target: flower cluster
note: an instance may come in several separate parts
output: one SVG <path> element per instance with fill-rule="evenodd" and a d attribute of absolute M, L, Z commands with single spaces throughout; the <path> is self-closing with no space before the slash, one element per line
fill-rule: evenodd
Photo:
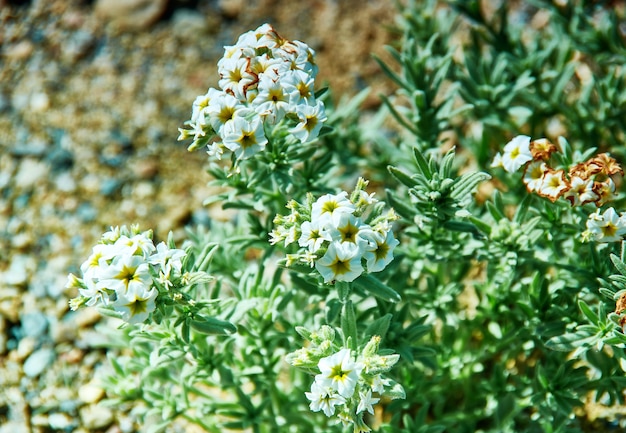
<path fill-rule="evenodd" d="M 504 148 L 502 154 L 498 153 L 494 159 L 491 167 L 501 167 L 508 172 L 515 172 L 524 167 L 523 181 L 528 191 L 533 192 L 554 202 L 561 196 L 569 201 L 572 206 L 581 206 L 588 203 L 594 203 L 598 208 L 616 197 L 616 186 L 612 176 L 624 174 L 623 170 L 616 160 L 606 153 L 599 154 L 585 161 L 570 167 L 566 173 L 565 169 L 556 169 L 549 165 L 550 156 L 557 151 L 557 147 L 546 139 L 531 140 L 529 136 L 521 135 L 512 139 Z"/>
<path fill-rule="evenodd" d="M 613 207 L 610 207 L 601 214 L 599 209 L 595 212 L 589 215 L 586 225 L 587 229 L 583 234 L 583 239 L 589 241 L 593 241 L 605 243 L 612 242 L 618 242 L 623 240 L 626 233 L 626 213 L 617 214 Z"/>
<path fill-rule="evenodd" d="M 393 354 L 379 355 L 380 336 L 373 336 L 360 353 L 336 344 L 334 328 L 323 326 L 319 331 L 310 332 L 303 328 L 297 328 L 300 334 L 311 341 L 310 345 L 287 355 L 286 361 L 294 366 L 315 374 L 315 378 L 310 391 L 305 393 L 310 409 L 315 412 L 322 411 L 327 417 L 336 416 L 345 426 L 352 425 L 355 432 L 367 432 L 372 431 L 363 420 L 364 413 L 374 414 L 373 406 L 379 402 L 383 396 L 392 399 L 405 398 L 402 386 L 383 376 L 399 361 L 399 355 Z"/>
<path fill-rule="evenodd" d="M 303 42 L 287 40 L 280 36 L 270 24 L 264 24 L 255 30 L 242 34 L 234 46 L 226 46 L 223 58 L 218 62 L 219 84 L 220 89 L 210 88 L 206 94 L 197 97 L 193 103 L 191 119 L 185 123 L 191 129 L 180 129 L 179 139 L 193 138 L 192 149 L 208 145 L 208 154 L 220 160 L 226 152 L 231 152 L 239 159 L 246 159 L 265 149 L 268 142 L 266 131 L 279 124 L 285 125 L 292 136 L 301 143 L 307 143 L 316 139 L 323 124 L 327 119 L 322 101 L 315 99 L 314 82 L 317 71 L 314 59 L 314 51 Z"/>
<path fill-rule="evenodd" d="M 98 244 L 93 247 L 92 254 L 81 266 L 82 279 L 70 273 L 67 286 L 78 288 L 79 296 L 70 301 L 70 305 L 74 310 L 84 305 L 108 307 L 119 313 L 122 319 L 130 323 L 144 322 L 155 309 L 155 301 L 160 291 L 166 291 L 182 278 L 182 259 L 186 254 L 182 250 L 170 248 L 163 242 L 155 246 L 151 238 L 153 234 L 149 231 L 142 232 L 135 226 L 129 228 L 124 226 L 114 228 L 103 234 Z"/>
<path fill-rule="evenodd" d="M 344 191 L 338 194 L 327 194 L 315 200 L 309 193 L 305 205 L 292 201 L 286 207 L 292 211 L 288 216 L 277 215 L 274 220 L 276 227 L 270 234 L 272 245 L 283 241 L 285 246 L 297 242 L 300 248 L 296 254 L 288 254 L 288 263 L 299 261 L 315 267 L 327 283 L 337 281 L 353 281 L 364 272 L 378 272 L 384 269 L 393 258 L 393 250 L 399 244 L 392 232 L 392 222 L 398 218 L 393 210 L 383 213 L 384 203 L 379 201 L 364 190 L 368 183 L 360 178 L 356 187 L 350 196 Z"/>

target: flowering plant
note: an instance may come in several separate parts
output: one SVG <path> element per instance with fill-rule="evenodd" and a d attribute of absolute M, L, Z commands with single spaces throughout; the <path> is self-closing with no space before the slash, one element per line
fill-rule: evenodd
<path fill-rule="evenodd" d="M 110 357 L 114 372 L 105 378 L 112 403 L 144 402 L 134 411 L 142 428 L 161 432 L 174 423 L 195 424 L 207 431 L 300 432 L 449 432 L 504 431 L 586 432 L 625 424 L 618 414 L 626 400 L 623 388 L 626 365 L 626 218 L 622 185 L 626 120 L 626 74 L 617 66 L 626 62 L 616 24 L 625 18 L 622 11 L 586 4 L 538 1 L 532 8 L 502 1 L 492 13 L 477 2 L 430 1 L 405 4 L 399 17 L 400 51 L 389 48 L 396 65 L 377 61 L 399 89 L 385 97 L 375 121 L 358 121 L 360 96 L 338 105 L 315 89 L 315 53 L 305 43 L 284 39 L 268 24 L 241 36 L 218 63 L 219 86 L 196 99 L 181 139 L 192 139 L 190 149 L 208 148 L 211 177 L 225 191 L 206 200 L 237 211 L 230 221 L 190 229 L 180 250 L 171 239 L 155 246 L 151 233 L 122 227 L 106 233 L 81 268 L 82 277 L 70 276 L 68 284 L 78 292 L 71 307 L 98 306 L 123 321 L 123 329 L 107 331 L 123 355 Z"/>

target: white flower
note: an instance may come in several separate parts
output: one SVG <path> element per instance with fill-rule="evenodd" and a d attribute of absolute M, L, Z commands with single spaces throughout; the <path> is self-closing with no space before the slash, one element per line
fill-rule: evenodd
<path fill-rule="evenodd" d="M 311 221 L 313 221 L 322 220 L 326 218 L 330 219 L 334 224 L 338 223 L 343 213 L 347 213 L 351 214 L 355 212 L 356 208 L 347 197 L 347 192 L 344 191 L 336 195 L 327 194 L 321 197 L 312 205 L 311 216 Z"/>
<path fill-rule="evenodd" d="M 371 232 L 371 228 L 369 225 L 362 223 L 360 219 L 349 213 L 341 213 L 336 225 L 332 228 L 331 233 L 333 240 L 342 243 L 349 243 L 357 245 L 360 251 L 364 251 L 370 236 L 366 236 Z"/>
<path fill-rule="evenodd" d="M 585 180 L 577 176 L 572 176 L 570 182 L 570 188 L 564 193 L 563 197 L 568 200 L 569 200 L 572 206 L 580 206 L 595 201 L 599 198 L 593 190 L 594 182 L 593 178 Z"/>
<path fill-rule="evenodd" d="M 289 100 L 290 104 L 295 106 L 300 104 L 307 105 L 315 105 L 314 78 L 304 71 L 298 70 L 290 70 L 281 77 L 281 82 L 284 87 L 286 92 L 289 96 Z"/>
<path fill-rule="evenodd" d="M 315 263 L 315 267 L 327 283 L 337 280 L 351 282 L 363 273 L 363 268 L 361 264 L 361 253 L 359 248 L 356 244 L 345 242 L 346 243 L 332 242 L 324 256 Z"/>
<path fill-rule="evenodd" d="M 225 147 L 234 152 L 237 158 L 246 159 L 264 149 L 267 143 L 267 139 L 264 134 L 263 125 L 258 115 L 250 120 L 236 116 L 233 121 L 225 125 L 223 132 L 223 143 Z"/>
<path fill-rule="evenodd" d="M 86 261 L 82 264 L 80 268 L 84 278 L 87 279 L 96 275 L 102 267 L 107 267 L 109 262 L 116 254 L 116 250 L 113 245 L 101 244 L 97 244 L 92 248 L 92 253 Z"/>
<path fill-rule="evenodd" d="M 372 378 L 370 386 L 371 386 L 372 391 L 376 392 L 381 395 L 384 393 L 384 387 L 389 385 L 389 379 L 382 379 L 381 375 L 379 374 Z"/>
<path fill-rule="evenodd" d="M 346 398 L 351 398 L 353 394 L 361 372 L 363 368 L 362 363 L 353 361 L 351 350 L 345 348 L 332 355 L 321 359 L 318 363 L 318 367 L 321 373 L 315 376 L 315 381 L 323 387 L 328 387 L 337 392 L 342 396 Z"/>
<path fill-rule="evenodd" d="M 372 398 L 372 390 L 368 388 L 366 392 L 359 391 L 359 402 L 356 413 L 360 413 L 366 411 L 373 415 L 374 415 L 373 405 L 374 405 L 380 401 L 380 398 Z"/>
<path fill-rule="evenodd" d="M 523 181 L 526 185 L 528 191 L 531 192 L 539 190 L 543 182 L 543 178 L 548 169 L 546 165 L 543 161 L 534 161 L 527 166 L 524 172 Z"/>
<path fill-rule="evenodd" d="M 553 202 L 561 196 L 565 191 L 569 189 L 569 185 L 565 177 L 564 171 L 562 170 L 555 171 L 555 170 L 548 169 L 545 173 L 541 184 L 537 192 L 541 196 L 548 198 Z"/>
<path fill-rule="evenodd" d="M 347 400 L 331 388 L 322 385 L 316 381 L 312 383 L 311 392 L 305 392 L 305 396 L 311 401 L 310 405 L 310 409 L 315 412 L 322 410 L 327 417 L 334 415 L 335 411 L 335 406 L 344 404 Z"/>
<path fill-rule="evenodd" d="M 129 291 L 140 292 L 146 288 L 150 287 L 152 280 L 149 270 L 149 265 L 145 261 L 143 257 L 135 255 L 122 255 L 114 258 L 110 266 L 100 272 L 100 279 L 97 284 L 98 288 L 115 291 L 118 297 Z"/>
<path fill-rule="evenodd" d="M 289 97 L 279 80 L 274 81 L 269 76 L 264 76 L 259 80 L 258 87 L 258 93 L 252 102 L 252 106 L 255 107 L 256 112 L 271 123 L 274 124 L 280 121 L 284 116 L 289 106 Z"/>
<path fill-rule="evenodd" d="M 206 110 L 209 116 L 209 121 L 212 127 L 218 134 L 222 135 L 222 128 L 235 117 L 235 114 L 240 110 L 245 108 L 238 99 L 231 95 L 224 92 L 221 92 L 210 99 L 209 104 Z"/>
<path fill-rule="evenodd" d="M 530 137 L 523 135 L 514 137 L 504 148 L 501 160 L 502 165 L 506 171 L 511 173 L 516 171 L 525 164 L 533 159 L 530 150 Z"/>
<path fill-rule="evenodd" d="M 324 241 L 332 242 L 332 239 L 329 230 L 317 221 L 312 222 L 306 221 L 301 224 L 301 235 L 298 242 L 301 247 L 307 247 L 310 253 L 312 253 L 318 250 L 322 245 Z"/>
<path fill-rule="evenodd" d="M 299 123 L 289 131 L 303 143 L 310 142 L 317 138 L 322 127 L 327 118 L 324 110 L 324 106 L 321 101 L 317 101 L 316 105 L 312 106 L 308 105 L 297 105 L 295 112 L 299 119 Z"/>
<path fill-rule="evenodd" d="M 114 245 L 117 255 L 140 255 L 145 258 L 146 258 L 156 250 L 152 240 L 144 232 L 130 237 L 123 235 L 116 241 Z"/>
<path fill-rule="evenodd" d="M 623 215 L 619 217 L 614 208 L 608 208 L 601 216 L 599 210 L 589 216 L 586 224 L 588 232 L 592 234 L 596 242 L 612 242 L 621 241 L 625 233 L 626 235 L 626 219 Z"/>
<path fill-rule="evenodd" d="M 128 291 L 124 293 L 118 293 L 116 301 L 112 304 L 115 310 L 122 314 L 122 319 L 131 324 L 145 321 L 151 312 L 155 310 L 155 300 L 158 294 L 157 290 L 153 288 L 147 291 L 147 287 L 134 285 L 130 287 Z"/>
<path fill-rule="evenodd" d="M 387 231 L 386 236 L 377 232 L 371 232 L 370 241 L 363 256 L 367 261 L 367 268 L 368 272 L 378 272 L 383 270 L 393 259 L 393 249 L 400 243 L 394 236 L 392 231 Z"/>
<path fill-rule="evenodd" d="M 499 151 L 494 157 L 494 158 L 491 164 L 490 165 L 491 168 L 503 168 L 502 155 Z"/>
<path fill-rule="evenodd" d="M 224 60 L 219 66 L 219 73 L 221 78 L 218 83 L 221 89 L 225 92 L 230 93 L 236 98 L 241 101 L 246 101 L 246 89 L 257 81 L 257 77 L 248 70 L 250 60 L 247 58 L 230 58 Z"/>

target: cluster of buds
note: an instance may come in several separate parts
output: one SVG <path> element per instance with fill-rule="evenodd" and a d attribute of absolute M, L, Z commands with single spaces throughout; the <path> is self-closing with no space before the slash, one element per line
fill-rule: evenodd
<path fill-rule="evenodd" d="M 576 164 L 568 169 L 556 169 L 551 166 L 549 161 L 552 154 L 557 151 L 557 147 L 545 138 L 534 140 L 527 136 L 521 135 L 512 139 L 504 148 L 502 154 L 498 153 L 494 159 L 491 167 L 502 167 L 508 172 L 515 172 L 522 168 L 524 169 L 523 181 L 528 191 L 549 199 L 553 202 L 562 197 L 570 202 L 571 206 L 581 206 L 588 203 L 594 203 L 598 208 L 616 197 L 616 186 L 612 176 L 624 174 L 623 170 L 616 160 L 606 153 L 599 154 L 583 162 Z"/>
<path fill-rule="evenodd" d="M 590 214 L 586 223 L 587 230 L 583 234 L 583 240 L 588 241 L 593 241 L 605 243 L 614 242 L 621 242 L 626 234 L 626 213 L 623 212 L 618 215 L 614 208 L 610 207 L 601 214 L 599 209 L 595 212 Z"/>
<path fill-rule="evenodd" d="M 306 339 L 310 340 L 310 345 L 287 355 L 286 360 L 293 366 L 315 375 L 310 391 L 305 393 L 306 397 L 310 402 L 309 406 L 312 411 L 317 412 L 321 411 L 328 417 L 336 416 L 345 426 L 352 426 L 354 432 L 367 432 L 372 431 L 363 419 L 365 412 L 374 415 L 374 407 L 383 397 L 391 399 L 405 398 L 404 390 L 401 385 L 383 376 L 399 361 L 399 354 L 379 354 L 380 336 L 373 336 L 361 351 L 357 352 L 338 344 L 335 340 L 335 330 L 328 326 L 323 326 L 319 331 L 311 332 L 301 327 L 296 330 Z"/>
<path fill-rule="evenodd" d="M 174 285 L 184 280 L 182 259 L 187 255 L 184 251 L 168 247 L 164 242 L 154 245 L 151 231 L 141 231 L 135 225 L 129 229 L 125 226 L 112 228 L 101 236 L 100 242 L 93 247 L 91 256 L 81 265 L 82 278 L 69 274 L 67 288 L 77 288 L 79 295 L 69 302 L 73 311 L 82 306 L 97 306 L 112 309 L 117 312 L 124 321 L 131 323 L 143 323 L 155 309 L 155 301 L 160 292 L 167 292 Z"/>
<path fill-rule="evenodd" d="M 364 272 L 380 272 L 393 260 L 393 250 L 399 244 L 392 232 L 392 222 L 398 219 L 394 211 L 383 212 L 385 203 L 379 201 L 365 191 L 368 182 L 360 178 L 355 189 L 350 196 L 344 191 L 338 194 L 328 194 L 316 199 L 309 193 L 304 205 L 292 200 L 286 207 L 292 211 L 289 215 L 277 215 L 274 220 L 276 227 L 270 234 L 270 243 L 275 244 L 282 242 L 286 246 L 296 242 L 300 247 L 297 253 L 287 255 L 287 264 L 301 262 L 315 267 L 327 283 L 338 281 L 352 282 Z"/>
<path fill-rule="evenodd" d="M 268 142 L 267 131 L 280 124 L 285 126 L 292 137 L 302 143 L 308 143 L 316 139 L 323 124 L 327 119 L 322 101 L 315 99 L 314 82 L 317 71 L 314 59 L 314 51 L 301 41 L 290 41 L 279 35 L 271 25 L 265 24 L 255 30 L 242 34 L 235 45 L 225 47 L 225 53 L 218 63 L 219 89 L 212 88 L 204 95 L 198 96 L 193 103 L 191 119 L 185 123 L 190 129 L 180 129 L 179 140 L 194 138 L 189 149 L 195 149 L 208 145 L 208 154 L 218 159 L 230 152 L 238 159 L 246 159 L 265 149 Z"/>

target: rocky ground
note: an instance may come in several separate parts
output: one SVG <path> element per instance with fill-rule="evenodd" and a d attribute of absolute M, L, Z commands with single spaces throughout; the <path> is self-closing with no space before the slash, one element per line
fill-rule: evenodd
<path fill-rule="evenodd" d="M 64 289 L 67 272 L 76 272 L 101 234 L 110 226 L 135 223 L 146 229 L 153 228 L 157 238 L 165 238 L 170 229 L 179 234 L 186 224 L 200 224 L 219 216 L 217 209 L 203 209 L 200 203 L 211 194 L 203 167 L 206 157 L 203 152 L 188 154 L 184 145 L 176 142 L 177 130 L 189 116 L 192 99 L 217 83 L 216 64 L 225 44 L 232 44 L 239 34 L 269 21 L 287 38 L 305 41 L 318 52 L 319 79 L 330 84 L 335 95 L 352 94 L 370 84 L 376 89 L 368 103 L 376 104 L 376 93 L 390 89 L 369 53 L 383 51 L 383 45 L 391 40 L 395 12 L 386 0 L 249 0 L 45 0 L 19 1 L 0 0 L 0 433 L 68 431 L 132 432 L 138 429 L 130 411 L 112 410 L 97 403 L 106 396 L 94 376 L 108 364 L 93 326 L 102 319 L 91 309 L 70 312 L 67 300 L 76 294 Z"/>

